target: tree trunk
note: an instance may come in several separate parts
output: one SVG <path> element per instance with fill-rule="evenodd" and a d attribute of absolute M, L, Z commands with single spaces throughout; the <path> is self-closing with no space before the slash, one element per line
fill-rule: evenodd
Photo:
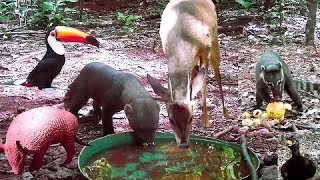
<path fill-rule="evenodd" d="M 83 12 L 83 8 L 84 0 L 80 0 L 79 3 L 79 21 L 82 21 Z"/>
<path fill-rule="evenodd" d="M 314 34 L 316 22 L 316 13 L 318 5 L 318 0 L 308 0 L 308 18 L 307 20 L 305 34 L 306 32 L 306 45 L 309 46 L 314 46 Z"/>

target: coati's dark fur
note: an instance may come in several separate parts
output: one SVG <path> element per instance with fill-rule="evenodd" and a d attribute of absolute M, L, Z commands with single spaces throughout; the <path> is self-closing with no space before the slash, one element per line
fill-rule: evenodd
<path fill-rule="evenodd" d="M 303 111 L 303 105 L 300 97 L 298 93 L 297 89 L 310 90 L 316 90 L 320 91 L 320 85 L 318 84 L 305 81 L 297 80 L 293 80 L 290 69 L 286 63 L 282 60 L 278 54 L 271 50 L 267 50 L 263 52 L 257 64 L 255 69 L 256 81 L 256 108 L 260 108 L 264 100 L 268 103 L 275 100 L 279 102 L 282 98 L 283 91 L 285 90 L 291 98 L 299 111 Z M 273 96 L 273 99 L 270 95 L 270 91 Z"/>
<path fill-rule="evenodd" d="M 160 108 L 158 104 L 146 90 L 140 80 L 133 74 L 115 70 L 115 69 L 101 62 L 95 62 L 87 65 L 83 68 L 78 76 L 69 86 L 69 91 L 66 93 L 64 101 L 64 108 L 76 115 L 82 106 L 85 105 L 90 97 L 94 100 L 93 106 L 96 113 L 102 116 L 102 120 L 104 135 L 113 134 L 114 130 L 112 116 L 117 112 L 124 110 L 129 122 L 130 127 L 133 129 L 138 143 L 152 143 L 156 129 L 158 125 Z"/>

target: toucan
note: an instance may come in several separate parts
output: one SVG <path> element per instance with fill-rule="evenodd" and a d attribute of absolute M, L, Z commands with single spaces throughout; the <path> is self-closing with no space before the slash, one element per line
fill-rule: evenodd
<path fill-rule="evenodd" d="M 47 50 L 44 56 L 34 69 L 29 73 L 28 77 L 24 80 L 17 80 L 12 83 L 16 85 L 21 85 L 29 87 L 37 86 L 40 90 L 48 88 L 48 89 L 53 88 L 53 89 L 56 87 L 51 86 L 53 80 L 60 72 L 65 62 L 65 55 L 64 57 L 65 51 L 62 42 L 80 42 L 93 45 L 94 46 L 99 47 L 99 43 L 95 37 L 89 34 L 74 28 L 63 26 L 57 26 L 49 29 L 45 37 L 45 39 Z"/>

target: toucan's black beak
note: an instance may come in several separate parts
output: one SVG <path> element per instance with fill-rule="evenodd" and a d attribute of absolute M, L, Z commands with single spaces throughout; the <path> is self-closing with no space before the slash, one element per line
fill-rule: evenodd
<path fill-rule="evenodd" d="M 99 43 L 95 37 L 87 33 L 86 33 L 74 28 L 63 26 L 58 26 L 55 28 L 56 34 L 57 41 L 58 40 L 64 42 L 80 42 L 93 45 L 94 46 L 99 47 Z"/>

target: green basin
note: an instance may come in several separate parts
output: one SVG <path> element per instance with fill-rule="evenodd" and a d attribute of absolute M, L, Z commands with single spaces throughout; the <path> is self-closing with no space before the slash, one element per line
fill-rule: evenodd
<path fill-rule="evenodd" d="M 81 172 L 86 178 L 90 179 L 84 171 L 84 167 L 86 166 L 86 162 L 91 159 L 95 156 L 99 156 L 99 154 L 102 154 L 111 150 L 113 150 L 123 146 L 133 144 L 134 140 L 133 139 L 133 132 L 126 132 L 124 133 L 114 134 L 105 136 L 92 141 L 88 144 L 92 145 L 83 148 L 79 155 L 78 162 L 78 167 Z M 215 147 L 227 149 L 233 149 L 230 151 L 237 153 L 238 155 L 241 154 L 241 148 L 239 144 L 231 143 L 218 140 L 210 138 L 197 136 L 190 136 L 190 144 L 194 143 L 198 145 L 198 143 L 205 144 L 209 144 Z M 155 136 L 155 144 L 159 143 L 163 141 L 169 141 L 176 145 L 174 134 L 170 133 L 163 133 L 157 132 Z M 259 165 L 259 160 L 255 154 L 249 149 L 248 150 L 249 155 L 257 171 Z M 245 177 L 240 176 L 244 179 L 248 177 L 249 175 Z M 135 163 L 138 164 L 139 162 Z"/>

